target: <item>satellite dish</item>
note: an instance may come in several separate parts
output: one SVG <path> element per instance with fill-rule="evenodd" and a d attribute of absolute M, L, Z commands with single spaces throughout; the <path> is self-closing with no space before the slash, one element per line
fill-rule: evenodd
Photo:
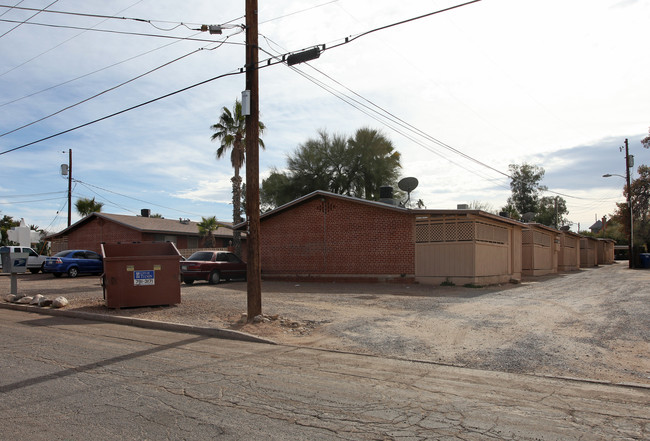
<path fill-rule="evenodd" d="M 523 220 L 528 223 L 529 222 L 535 217 L 535 213 L 531 212 L 528 212 L 524 214 L 523 213 L 522 218 Z"/>
<path fill-rule="evenodd" d="M 416 189 L 419 183 L 416 177 L 406 177 L 399 181 L 398 186 L 401 190 L 406 192 L 409 193 Z"/>
<path fill-rule="evenodd" d="M 407 192 L 408 196 L 407 200 L 403 204 L 403 206 L 406 206 L 410 200 L 410 193 L 415 189 L 416 189 L 419 183 L 416 177 L 407 177 L 402 179 L 398 183 L 398 187 L 403 191 Z"/>

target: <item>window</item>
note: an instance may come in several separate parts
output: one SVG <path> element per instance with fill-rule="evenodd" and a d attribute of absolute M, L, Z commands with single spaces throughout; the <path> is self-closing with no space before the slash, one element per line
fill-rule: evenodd
<path fill-rule="evenodd" d="M 89 259 L 98 260 L 102 260 L 102 256 L 101 256 L 97 253 L 91 251 L 87 251 L 89 252 L 86 252 L 86 258 Z"/>
<path fill-rule="evenodd" d="M 236 255 L 231 253 L 227 253 L 226 255 L 229 262 L 236 263 L 241 263 L 241 261 Z"/>

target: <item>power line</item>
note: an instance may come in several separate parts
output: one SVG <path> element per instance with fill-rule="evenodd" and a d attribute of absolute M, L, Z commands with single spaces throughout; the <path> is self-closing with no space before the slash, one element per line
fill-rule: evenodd
<path fill-rule="evenodd" d="M 233 72 L 226 74 L 220 75 L 159 97 L 100 118 L 85 123 L 77 126 L 40 139 L 11 149 L 0 152 L 1 155 L 15 151 L 62 135 L 96 123 L 144 106 L 160 100 L 225 77 L 244 73 L 244 67 L 237 72 Z M 328 48 L 330 49 L 344 45 L 373 32 L 416 20 L 480 1 L 482 0 L 475 0 L 470 2 L 437 11 L 417 17 L 388 25 L 365 32 L 354 37 L 347 38 L 342 42 Z M 260 69 L 284 62 L 288 54 L 284 54 L 281 58 L 277 57 L 273 57 L 259 62 L 257 68 Z M 238 43 L 244 46 L 245 43 Z M 167 37 L 158 35 L 158 37 Z M 207 40 L 211 42 L 215 41 Z"/>
<path fill-rule="evenodd" d="M 1 77 L 7 74 L 44 55 L 74 39 L 87 31 L 82 31 L 58 44 L 50 48 L 14 67 L 0 74 Z M 125 8 L 118 12 L 118 13 L 126 10 L 142 2 L 144 0 L 138 0 L 137 2 Z M 104 20 L 91 27 L 94 27 L 98 26 L 106 20 Z M 7 10 L 5 13 L 9 11 Z"/>
<path fill-rule="evenodd" d="M 199 214 L 193 213 L 188 212 L 165 206 L 157 204 L 151 202 L 136 198 L 126 195 L 110 190 L 91 184 L 81 181 L 77 179 L 73 179 L 74 182 L 77 182 L 87 187 L 87 188 L 91 187 L 130 199 L 150 205 L 171 210 L 177 212 L 196 216 L 200 216 Z M 130 209 L 126 211 L 131 211 Z"/>
<path fill-rule="evenodd" d="M 300 10 L 267 20 L 258 23 L 261 24 L 259 25 L 291 16 L 302 13 L 334 3 L 338 2 L 338 0 L 331 0 L 331 1 Z"/>
<path fill-rule="evenodd" d="M 13 9 L 17 6 L 24 2 L 26 0 L 21 0 L 15 5 L 11 7 L 1 14 L 0 13 L 0 17 L 4 16 L 6 14 L 12 9 Z"/>
<path fill-rule="evenodd" d="M 0 19 L 0 22 L 14 23 L 18 23 L 36 26 L 49 27 L 53 28 L 68 29 L 88 31 L 106 33 L 126 35 L 170 39 L 213 43 L 217 42 L 214 40 L 204 39 L 200 39 L 189 37 L 182 37 L 166 35 L 141 33 L 120 31 L 105 29 L 98 29 L 83 27 L 65 25 L 61 25 L 33 22 L 19 22 L 15 20 Z M 231 42 L 227 44 L 245 46 L 245 43 Z"/>
<path fill-rule="evenodd" d="M 510 179 L 510 176 L 442 142 L 398 117 L 384 108 L 367 99 L 320 70 L 314 67 L 310 64 L 306 63 L 307 65 L 338 85 L 344 88 L 362 100 L 370 104 L 369 106 L 358 100 L 334 89 L 323 82 L 293 66 L 289 66 L 292 70 L 336 97 L 399 134 L 438 156 L 463 169 L 477 175 L 490 182 L 508 189 L 494 179 L 480 174 L 478 170 L 472 170 L 446 157 L 426 144 L 401 130 L 397 126 L 451 151 L 482 166 L 492 170 Z M 261 35 L 268 42 L 273 42 L 267 36 Z M 273 55 L 262 49 L 260 49 L 270 55 Z"/>
<path fill-rule="evenodd" d="M 190 23 L 174 21 L 154 20 L 129 17 L 122 17 L 111 15 L 107 15 L 83 13 L 52 10 L 42 10 L 34 8 L 18 7 L 16 6 L 0 5 L 0 8 L 8 8 L 17 10 L 32 11 L 36 11 L 53 14 L 76 16 L 95 18 L 112 19 L 132 21 L 141 22 L 150 24 L 160 30 L 166 31 L 170 31 L 182 26 L 188 27 L 187 24 L 198 26 L 201 24 L 197 23 Z M 155 26 L 154 23 L 176 24 L 175 28 L 165 29 Z"/>
<path fill-rule="evenodd" d="M 79 76 L 58 84 L 40 90 L 16 99 L 0 104 L 0 108 L 5 106 L 39 94 L 76 81 L 116 66 L 141 57 L 178 43 L 181 41 L 174 41 L 153 49 L 125 59 Z M 19 67 L 36 58 L 36 57 L 18 66 Z M 15 69 L 15 68 L 0 75 L 1 76 Z M 199 33 L 193 34 L 198 35 Z"/>
<path fill-rule="evenodd" d="M 58 2 L 58 0 L 55 0 L 43 9 L 37 10 L 38 11 L 27 19 L 21 22 L 19 21 L 9 21 L 18 24 L 12 28 L 4 33 L 4 34 L 0 35 L 0 39 L 1 38 L 5 36 L 17 28 L 24 24 L 29 20 L 45 10 L 47 8 Z M 1 20 L 4 21 L 6 20 Z"/>
<path fill-rule="evenodd" d="M 239 75 L 243 73 L 243 69 L 235 72 L 219 75 L 184 88 L 172 92 L 122 110 L 88 122 L 79 125 L 74 127 L 37 140 L 5 151 L 0 152 L 0 155 L 2 155 L 25 148 L 30 146 L 77 130 L 81 128 L 86 127 L 107 119 L 111 118 L 147 105 L 172 96 L 186 91 L 222 78 L 230 76 Z"/>
<path fill-rule="evenodd" d="M 89 101 L 109 92 L 117 89 L 149 74 L 161 69 L 198 52 L 204 49 L 200 48 L 193 51 L 157 67 L 119 84 L 78 102 L 41 118 L 4 133 L 0 133 L 0 137 L 2 137 L 43 121 L 63 112 Z"/>

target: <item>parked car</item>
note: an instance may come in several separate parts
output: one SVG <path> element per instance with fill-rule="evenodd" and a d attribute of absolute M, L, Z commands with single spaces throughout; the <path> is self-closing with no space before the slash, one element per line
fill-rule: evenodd
<path fill-rule="evenodd" d="M 238 278 L 246 280 L 247 266 L 239 257 L 232 253 L 223 251 L 198 251 L 193 254 L 186 260 L 180 262 L 181 278 L 184 283 L 191 284 L 196 280 L 205 280 L 212 284 L 218 284 L 221 279 L 229 280 Z"/>
<path fill-rule="evenodd" d="M 16 253 L 27 253 L 28 255 L 27 263 L 26 268 L 33 274 L 39 273 L 42 269 L 47 256 L 43 255 L 39 255 L 35 250 L 29 247 L 11 246 L 4 246 L 0 248 L 0 252 L 4 252 L 9 251 L 11 257 Z M 0 269 L 2 268 L 2 264 L 0 260 Z"/>
<path fill-rule="evenodd" d="M 53 256 L 46 259 L 43 270 L 46 273 L 51 273 L 56 277 L 61 277 L 62 273 L 67 273 L 69 277 L 73 278 L 82 273 L 99 274 L 103 274 L 103 265 L 102 256 L 94 251 L 86 250 L 66 250 L 58 253 Z"/>

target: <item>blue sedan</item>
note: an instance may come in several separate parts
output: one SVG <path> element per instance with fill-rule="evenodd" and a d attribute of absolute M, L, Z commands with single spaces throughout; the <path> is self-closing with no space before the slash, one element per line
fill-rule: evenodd
<path fill-rule="evenodd" d="M 102 256 L 95 252 L 88 250 L 66 250 L 58 253 L 53 256 L 46 259 L 43 269 L 43 273 L 51 273 L 56 277 L 61 277 L 62 273 L 67 273 L 69 277 L 73 278 L 82 273 L 99 274 L 103 273 L 103 265 Z"/>

